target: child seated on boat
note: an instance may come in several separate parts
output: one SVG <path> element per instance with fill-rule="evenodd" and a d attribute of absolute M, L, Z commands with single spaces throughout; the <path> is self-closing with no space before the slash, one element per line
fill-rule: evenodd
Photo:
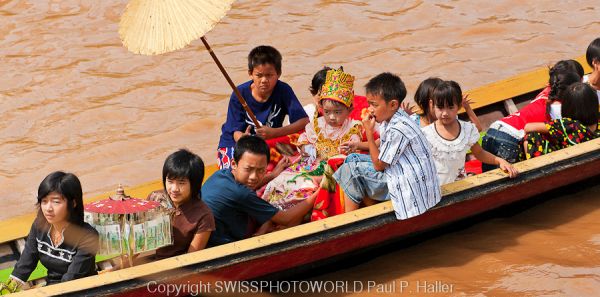
<path fill-rule="evenodd" d="M 557 106 L 560 111 L 561 94 L 569 84 L 578 80 L 567 73 L 574 73 L 578 76 L 580 81 L 584 73 L 583 68 L 576 60 L 561 60 L 549 69 L 549 81 L 547 86 L 526 106 L 517 112 L 492 123 L 486 133 L 482 140 L 482 148 L 487 151 L 506 160 L 510 163 L 515 163 L 522 159 L 522 150 L 521 146 L 525 133 L 524 128 L 527 123 L 540 122 L 548 121 L 552 119 L 551 114 L 556 114 Z M 484 172 L 497 168 L 497 166 L 483 164 L 482 169 Z"/>
<path fill-rule="evenodd" d="M 305 111 L 309 117 L 311 123 L 313 120 L 315 115 L 322 116 L 322 111 L 320 102 L 321 98 L 320 95 L 321 89 L 326 79 L 327 71 L 332 70 L 332 68 L 328 66 L 324 66 L 321 70 L 318 71 L 314 74 L 309 87 L 309 91 L 312 96 L 313 103 L 310 103 L 304 106 L 303 107 Z"/>
<path fill-rule="evenodd" d="M 435 115 L 436 119 L 432 124 L 422 128 L 425 135 L 432 148 L 432 156 L 435 162 L 438 178 L 441 185 L 447 184 L 466 177 L 465 170 L 465 160 L 467 151 L 471 150 L 472 154 L 483 163 L 488 164 L 499 165 L 502 170 L 507 171 L 510 177 L 514 177 L 519 173 L 512 165 L 505 160 L 490 153 L 482 149 L 477 142 L 479 139 L 479 132 L 474 124 L 460 120 L 456 117 L 463 97 L 459 84 L 453 81 L 443 81 L 435 87 L 431 95 L 430 106 Z"/>
<path fill-rule="evenodd" d="M 564 100 L 561 107 L 562 118 L 549 121 L 545 123 L 529 123 L 524 127 L 527 134 L 524 142 L 526 157 L 529 159 L 596 138 L 600 136 L 600 131 L 598 130 L 599 114 L 598 116 L 599 105 L 595 91 L 590 85 L 577 82 L 569 86 L 564 93 Z"/>
<path fill-rule="evenodd" d="M 414 100 L 420 111 L 409 116 L 421 127 L 425 127 L 432 123 L 436 120 L 435 114 L 430 107 L 431 94 L 435 87 L 443 81 L 442 79 L 435 77 L 430 77 L 419 84 L 414 96 Z M 467 95 L 463 98 L 462 105 L 472 123 L 476 126 L 478 131 L 481 132 L 482 128 L 481 124 L 478 118 L 475 114 L 470 105 L 471 102 Z"/>
<path fill-rule="evenodd" d="M 440 186 L 435 174 L 435 166 L 431 157 L 431 151 L 428 143 L 419 127 L 400 107 L 406 95 L 406 89 L 401 79 L 396 75 L 389 73 L 382 73 L 372 78 L 366 85 L 366 94 L 369 105 L 368 113 L 363 120 L 363 126 L 366 132 L 370 155 L 351 154 L 347 157 L 344 164 L 335 172 L 333 176 L 345 193 L 345 206 L 346 212 L 357 209 L 363 201 L 368 205 L 377 201 L 391 200 L 397 219 L 406 219 L 421 214 L 438 203 L 441 198 Z M 373 135 L 375 122 L 380 123 L 380 139 L 376 142 Z"/>
<path fill-rule="evenodd" d="M 95 263 L 95 257 L 99 247 L 99 236 L 97 231 L 90 225 L 84 221 L 84 212 L 82 196 L 82 188 L 79 180 L 74 174 L 58 171 L 47 175 L 38 187 L 37 203 L 38 212 L 27 237 L 24 249 L 10 276 L 7 284 L 0 284 L 0 291 L 6 291 L 14 292 L 23 286 L 37 266 L 38 260 L 47 270 L 47 284 L 50 285 L 62 282 L 81 278 L 97 274 Z"/>
<path fill-rule="evenodd" d="M 265 140 L 257 136 L 245 135 L 238 140 L 235 147 L 231 170 L 223 169 L 216 172 L 206 181 L 202 188 L 203 198 L 215 217 L 216 229 L 211 235 L 209 241 L 209 246 L 214 246 L 229 243 L 246 238 L 253 235 L 256 229 L 251 223 L 251 219 L 259 225 L 272 222 L 278 225 L 288 226 L 297 225 L 313 206 L 314 202 L 314 195 L 284 211 L 277 208 L 257 196 L 256 190 L 265 174 L 267 165 L 270 157 L 269 148 Z"/>
<path fill-rule="evenodd" d="M 291 87 L 287 84 L 279 80 L 282 72 L 281 67 L 282 56 L 274 47 L 262 45 L 255 48 L 248 54 L 248 73 L 250 77 L 249 81 L 238 86 L 238 89 L 257 119 L 261 123 L 261 127 L 255 127 L 253 122 L 242 106 L 234 92 L 230 98 L 226 122 L 223 125 L 218 147 L 218 164 L 220 169 L 230 168 L 233 157 L 235 144 L 240 137 L 247 134 L 255 134 L 265 139 L 269 139 L 300 132 L 309 121 L 308 117 Z M 283 127 L 283 121 L 288 114 L 290 124 Z"/>
<path fill-rule="evenodd" d="M 325 81 L 320 91 L 319 107 L 323 112 L 323 116 L 317 117 L 316 112 L 312 122 L 306 125 L 305 132 L 301 134 L 296 144 L 302 152 L 300 158 L 267 185 L 262 198 L 278 208 L 283 210 L 288 209 L 313 194 L 319 186 L 320 178 L 323 174 L 327 159 L 341 154 L 340 144 L 347 142 L 359 142 L 361 138 L 362 126 L 360 122 L 349 118 L 354 95 L 353 87 L 354 77 L 347 73 L 340 69 L 327 71 Z"/>
<path fill-rule="evenodd" d="M 588 64 L 592 69 L 592 73 L 591 73 L 584 78 L 584 82 L 587 82 L 596 92 L 599 102 L 600 100 L 600 38 L 597 38 L 591 42 L 586 51 L 586 60 Z"/>
<path fill-rule="evenodd" d="M 200 157 L 186 149 L 180 149 L 167 157 L 163 165 L 162 174 L 163 190 L 153 192 L 149 195 L 148 200 L 159 201 L 165 207 L 171 210 L 171 223 L 173 230 L 173 245 L 162 247 L 156 250 L 156 258 L 161 259 L 204 249 L 206 246 L 211 233 L 215 230 L 215 221 L 210 210 L 203 200 L 201 188 L 204 177 L 204 164 Z"/>

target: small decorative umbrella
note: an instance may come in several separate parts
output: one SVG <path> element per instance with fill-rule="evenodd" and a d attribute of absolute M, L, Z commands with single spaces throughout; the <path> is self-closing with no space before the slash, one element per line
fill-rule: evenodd
<path fill-rule="evenodd" d="M 130 0 L 121 18 L 119 29 L 119 35 L 125 47 L 133 53 L 147 55 L 156 55 L 180 49 L 197 39 L 200 38 L 242 105 L 257 128 L 261 126 L 254 114 L 248 106 L 245 100 L 231 79 L 204 37 L 225 15 L 235 0 Z"/>
<path fill-rule="evenodd" d="M 85 205 L 85 221 L 96 228 L 100 236 L 100 246 L 99 255 L 120 255 L 123 266 L 123 255 L 127 254 L 130 267 L 132 264 L 132 255 L 152 250 L 172 244 L 172 238 L 170 216 L 158 201 L 149 201 L 130 197 L 125 194 L 123 188 L 120 184 L 114 196 Z"/>

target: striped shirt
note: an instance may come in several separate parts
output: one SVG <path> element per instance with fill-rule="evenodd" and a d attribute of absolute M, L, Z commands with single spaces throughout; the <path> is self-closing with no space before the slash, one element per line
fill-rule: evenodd
<path fill-rule="evenodd" d="M 436 170 L 429 145 L 419 126 L 402 110 L 398 110 L 392 117 L 389 122 L 382 123 L 380 130 L 381 139 L 379 160 L 388 164 L 384 172 L 387 180 L 389 194 L 397 219 L 406 219 L 423 213 L 428 209 L 436 205 L 441 200 L 441 194 L 439 182 L 437 178 Z"/>

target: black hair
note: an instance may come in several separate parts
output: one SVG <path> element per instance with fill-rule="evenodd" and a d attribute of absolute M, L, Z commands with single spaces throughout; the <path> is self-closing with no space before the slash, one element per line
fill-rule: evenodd
<path fill-rule="evenodd" d="M 577 61 L 572 59 L 567 60 L 559 61 L 557 64 L 561 62 L 563 62 L 566 64 L 566 68 L 569 69 L 570 69 L 575 73 L 581 78 L 583 78 L 584 74 L 585 74 L 583 66 Z"/>
<path fill-rule="evenodd" d="M 577 82 L 568 86 L 564 94 L 565 99 L 561 106 L 561 114 L 563 118 L 568 118 L 579 121 L 586 126 L 597 124 L 599 117 L 599 107 L 598 98 L 594 89 L 586 83 Z"/>
<path fill-rule="evenodd" d="M 199 156 L 185 149 L 180 149 L 167 157 L 164 163 L 162 171 L 162 177 L 163 187 L 166 193 L 166 178 L 173 179 L 186 178 L 189 180 L 191 191 L 191 198 L 198 197 L 196 198 L 201 199 L 201 187 L 203 182 L 205 170 L 203 161 Z"/>
<path fill-rule="evenodd" d="M 266 45 L 258 46 L 251 50 L 248 56 L 248 69 L 251 74 L 255 67 L 261 65 L 270 64 L 274 66 L 276 71 L 279 76 L 282 72 L 282 56 L 278 50 L 271 46 Z"/>
<path fill-rule="evenodd" d="M 559 71 L 551 74 L 549 82 L 550 84 L 550 90 L 546 107 L 546 115 L 549 115 L 552 102 L 561 101 L 563 104 L 565 100 L 564 95 L 565 90 L 572 84 L 577 82 L 581 82 L 581 78 L 576 73 L 568 71 Z"/>
<path fill-rule="evenodd" d="M 311 84 L 309 88 L 310 93 L 314 96 L 320 92 L 321 88 L 324 83 L 326 79 L 326 75 L 328 70 L 332 70 L 333 69 L 327 66 L 324 66 L 323 68 L 315 73 L 312 79 Z"/>
<path fill-rule="evenodd" d="M 442 79 L 435 77 L 430 77 L 420 83 L 418 87 L 414 96 L 414 101 L 419 107 L 422 111 L 421 115 L 426 117 L 430 114 L 429 101 L 431 98 L 432 92 L 438 84 L 444 81 Z"/>
<path fill-rule="evenodd" d="M 567 71 L 560 71 L 552 72 L 552 70 L 549 78 L 550 90 L 548 99 L 551 103 L 557 100 L 562 100 L 562 94 L 567 87 L 572 84 L 576 82 L 580 82 L 581 78 L 573 72 Z"/>
<path fill-rule="evenodd" d="M 433 102 L 434 106 L 440 107 L 456 106 L 460 107 L 462 103 L 462 91 L 460 86 L 457 82 L 449 80 L 440 82 L 433 90 L 431 94 L 431 98 Z"/>
<path fill-rule="evenodd" d="M 572 72 L 578 75 L 580 79 L 583 78 L 584 74 L 584 68 L 578 61 L 570 59 L 568 60 L 563 60 L 559 61 L 553 66 L 549 68 L 549 74 L 550 80 L 552 76 L 561 72 Z"/>
<path fill-rule="evenodd" d="M 593 61 L 595 60 L 599 62 L 600 62 L 600 38 L 597 38 L 591 42 L 588 47 L 586 51 L 586 60 L 589 66 L 593 68 Z"/>
<path fill-rule="evenodd" d="M 257 136 L 245 135 L 238 139 L 234 149 L 234 160 L 237 164 L 245 152 L 247 152 L 258 155 L 265 155 L 267 159 L 267 164 L 270 160 L 270 150 L 265 140 Z"/>
<path fill-rule="evenodd" d="M 384 72 L 370 79 L 368 83 L 365 85 L 366 93 L 372 95 L 377 96 L 381 96 L 387 104 L 393 100 L 398 100 L 400 104 L 406 96 L 407 92 L 406 88 L 403 82 L 400 77 L 394 74 L 388 72 Z"/>
<path fill-rule="evenodd" d="M 59 194 L 67 201 L 68 217 L 68 222 L 78 225 L 84 225 L 84 210 L 82 188 L 79 179 L 73 174 L 60 171 L 55 171 L 46 176 L 40 184 L 38 188 L 37 205 L 40 206 L 43 199 L 51 193 L 54 192 Z M 39 207 L 37 221 L 38 223 L 47 222 L 46 220 L 42 220 L 43 216 L 41 209 Z"/>

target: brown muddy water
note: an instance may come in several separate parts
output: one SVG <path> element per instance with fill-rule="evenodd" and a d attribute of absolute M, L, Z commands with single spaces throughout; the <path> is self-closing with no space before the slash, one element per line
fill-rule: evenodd
<path fill-rule="evenodd" d="M 215 163 L 215 151 L 231 91 L 199 40 L 181 51 L 153 57 L 134 55 L 122 47 L 117 33 L 119 18 L 126 4 L 125 0 L 29 0 L 0 0 L 0 199 L 2 206 L 0 220 L 33 211 L 38 183 L 51 171 L 64 169 L 80 176 L 86 197 L 112 190 L 119 183 L 130 186 L 159 179 L 163 159 L 177 148 L 186 147 L 199 154 L 207 164 Z M 267 43 L 279 49 L 284 57 L 282 79 L 292 86 L 303 103 L 312 101 L 307 89 L 312 74 L 324 65 L 341 66 L 357 77 L 356 88 L 358 94 L 369 78 L 383 71 L 395 72 L 403 78 L 411 96 L 419 82 L 431 75 L 457 80 L 466 90 L 564 59 L 582 55 L 589 42 L 599 36 L 600 10 L 597 1 L 237 1 L 226 17 L 206 37 L 236 83 L 248 80 L 245 57 L 254 46 Z M 466 295 L 520 295 L 524 296 L 597 294 L 600 286 L 598 187 L 577 199 L 589 204 L 566 214 L 561 206 L 549 207 L 567 199 L 560 199 L 536 210 L 538 217 L 479 224 L 458 239 L 451 235 L 376 260 L 360 273 L 358 268 L 336 273 L 335 278 L 375 278 L 382 283 L 392 280 L 444 280 Z M 480 241 L 478 234 L 497 234 Z M 456 262 L 443 262 L 449 252 Z"/>
<path fill-rule="evenodd" d="M 527 296 L 600 296 L 600 225 L 597 220 L 600 215 L 600 186 L 587 183 L 585 189 L 561 190 L 560 196 L 553 193 L 547 201 L 540 197 L 533 203 L 525 203 L 488 214 L 474 221 L 463 223 L 463 229 L 450 228 L 432 233 L 440 236 L 406 247 L 407 243 L 403 241 L 373 252 L 383 251 L 388 253 L 373 259 L 368 254 L 368 260 L 354 266 L 340 268 L 331 273 L 310 278 L 311 282 L 341 281 L 348 284 L 350 293 L 333 290 L 330 296 Z M 489 216 L 488 220 L 480 221 Z"/>

